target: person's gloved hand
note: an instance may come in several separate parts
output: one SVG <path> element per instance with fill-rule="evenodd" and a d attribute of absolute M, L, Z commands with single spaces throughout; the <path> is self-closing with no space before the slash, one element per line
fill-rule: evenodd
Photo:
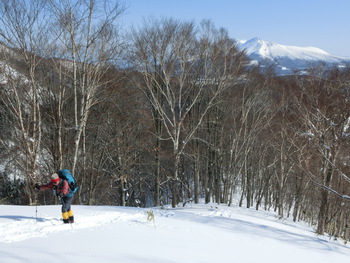
<path fill-rule="evenodd" d="M 40 190 L 40 186 L 37 182 L 34 186 L 34 189 L 39 190 Z"/>

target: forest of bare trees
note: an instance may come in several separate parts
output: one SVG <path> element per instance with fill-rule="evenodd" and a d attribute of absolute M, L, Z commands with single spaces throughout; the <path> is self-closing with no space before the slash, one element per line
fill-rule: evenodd
<path fill-rule="evenodd" d="M 72 171 L 80 186 L 75 198 L 75 203 L 89 205 L 156 206 L 170 205 L 174 207 L 192 202 L 221 203 L 276 211 L 280 217 L 292 217 L 294 221 L 303 220 L 316 227 L 318 234 L 327 234 L 349 240 L 350 208 L 350 157 L 350 68 L 327 68 L 323 63 L 309 68 L 308 74 L 281 77 L 273 74 L 273 68 L 260 71 L 258 67 L 250 67 L 247 55 L 241 51 L 225 29 L 218 28 L 208 19 L 199 24 L 167 18 L 144 20 L 143 26 L 126 30 L 121 28 L 125 8 L 115 1 L 71 0 L 58 1 L 0 0 L 0 204 L 51 204 L 58 201 L 48 192 L 35 192 L 33 186 L 36 182 L 45 183 L 53 172 L 65 168 Z"/>

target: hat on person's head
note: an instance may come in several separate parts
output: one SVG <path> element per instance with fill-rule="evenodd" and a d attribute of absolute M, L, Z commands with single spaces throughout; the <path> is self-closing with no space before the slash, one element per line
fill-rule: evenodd
<path fill-rule="evenodd" d="M 58 182 L 60 179 L 57 173 L 53 173 L 51 176 L 51 182 L 54 183 Z"/>

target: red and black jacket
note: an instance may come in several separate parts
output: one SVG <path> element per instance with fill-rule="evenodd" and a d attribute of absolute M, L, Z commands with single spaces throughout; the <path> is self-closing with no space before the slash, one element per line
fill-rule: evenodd
<path fill-rule="evenodd" d="M 68 183 L 67 180 L 62 180 L 62 178 L 58 184 L 56 184 L 53 182 L 51 182 L 47 184 L 40 186 L 40 190 L 54 189 L 53 190 L 55 195 L 57 196 L 61 196 L 63 197 L 70 193 L 70 188 Z"/>

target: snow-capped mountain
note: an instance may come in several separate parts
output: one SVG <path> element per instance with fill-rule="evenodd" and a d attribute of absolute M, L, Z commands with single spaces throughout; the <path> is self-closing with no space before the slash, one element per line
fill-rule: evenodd
<path fill-rule="evenodd" d="M 252 64 L 260 64 L 261 66 L 272 65 L 276 66 L 276 73 L 280 75 L 285 75 L 293 73 L 294 71 L 298 71 L 302 72 L 312 65 L 323 61 L 328 66 L 336 66 L 343 67 L 350 63 L 350 58 L 334 56 L 316 47 L 303 47 L 283 45 L 268 41 L 263 40 L 260 38 L 254 38 L 247 41 L 239 41 L 238 46 L 241 50 L 245 50 L 252 61 Z"/>

